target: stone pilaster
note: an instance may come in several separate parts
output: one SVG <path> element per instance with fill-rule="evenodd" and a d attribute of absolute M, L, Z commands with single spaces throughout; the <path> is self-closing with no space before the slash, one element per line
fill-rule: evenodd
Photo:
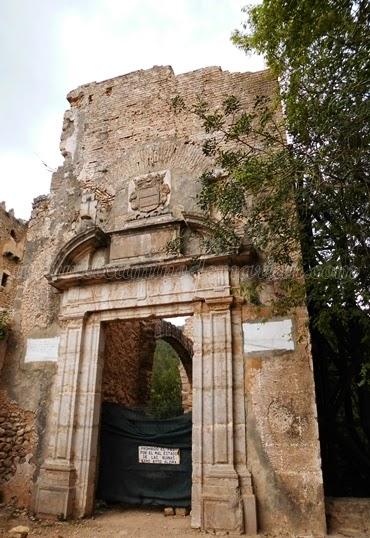
<path fill-rule="evenodd" d="M 233 392 L 234 414 L 234 449 L 235 467 L 239 478 L 239 482 L 243 506 L 244 526 L 244 532 L 248 535 L 253 535 L 257 534 L 256 502 L 252 486 L 251 474 L 247 465 L 246 411 L 245 384 L 245 372 L 243 350 L 242 319 L 241 304 L 234 304 L 231 312 L 232 318 L 233 358 Z"/>
<path fill-rule="evenodd" d="M 193 506 L 199 509 L 193 515 L 192 524 L 206 530 L 240 533 L 244 531 L 244 516 L 238 476 L 235 468 L 234 453 L 233 367 L 232 352 L 232 331 L 230 306 L 233 298 L 229 296 L 207 299 L 205 304 L 200 303 L 194 314 L 194 339 L 195 345 L 193 398 L 194 402 L 193 457 L 194 474 L 193 479 Z M 200 503 L 197 502 L 200 495 Z"/>
<path fill-rule="evenodd" d="M 91 516 L 94 510 L 94 498 L 96 485 L 97 465 L 97 457 L 101 403 L 101 382 L 102 376 L 104 339 L 99 314 L 92 316 L 86 323 L 84 334 L 84 342 L 80 367 L 79 395 L 76 407 L 73 445 L 74 463 L 78 477 L 78 481 L 76 485 L 76 496 L 74 510 L 74 516 L 78 517 Z"/>
<path fill-rule="evenodd" d="M 50 441 L 48 451 L 48 456 L 41 468 L 36 490 L 35 509 L 36 514 L 66 518 L 72 516 L 75 496 L 76 472 L 72 459 L 72 451 L 75 410 L 78 393 L 78 380 L 81 352 L 83 325 L 83 318 L 68 321 L 60 339 L 59 353 L 54 406 L 52 412 Z"/>

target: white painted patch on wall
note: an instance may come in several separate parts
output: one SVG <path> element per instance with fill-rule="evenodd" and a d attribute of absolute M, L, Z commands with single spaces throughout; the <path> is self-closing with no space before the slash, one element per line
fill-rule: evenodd
<path fill-rule="evenodd" d="M 244 352 L 246 353 L 279 350 L 294 350 L 293 330 L 292 319 L 284 319 L 286 320 L 281 320 L 261 322 L 247 322 L 243 323 L 244 346 Z"/>
<path fill-rule="evenodd" d="M 34 362 L 56 362 L 58 358 L 59 337 L 55 337 L 51 338 L 45 338 L 39 339 L 27 338 L 27 344 L 26 353 L 24 361 L 25 363 Z"/>

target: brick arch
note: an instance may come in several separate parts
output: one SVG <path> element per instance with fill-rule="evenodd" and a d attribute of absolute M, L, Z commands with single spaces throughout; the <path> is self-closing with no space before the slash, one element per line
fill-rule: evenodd
<path fill-rule="evenodd" d="M 155 326 L 155 339 L 162 339 L 171 345 L 178 355 L 183 365 L 191 385 L 192 382 L 192 368 L 193 346 L 193 342 L 188 337 L 184 335 L 182 329 L 164 320 L 159 320 Z"/>

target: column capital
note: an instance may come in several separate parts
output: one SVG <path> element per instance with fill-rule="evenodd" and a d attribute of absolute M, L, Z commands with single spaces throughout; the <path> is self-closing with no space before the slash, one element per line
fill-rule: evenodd
<path fill-rule="evenodd" d="M 82 325 L 83 321 L 84 323 L 85 313 L 84 314 L 79 313 L 74 315 L 70 314 L 60 314 L 58 317 L 59 321 L 67 326 L 77 326 Z"/>
<path fill-rule="evenodd" d="M 205 302 L 210 310 L 228 310 L 232 304 L 234 300 L 234 297 L 229 295 L 230 296 L 217 297 L 207 298 L 206 297 Z"/>

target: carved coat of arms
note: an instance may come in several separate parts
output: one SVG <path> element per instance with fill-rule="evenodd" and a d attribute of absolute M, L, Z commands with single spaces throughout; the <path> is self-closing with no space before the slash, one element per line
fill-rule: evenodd
<path fill-rule="evenodd" d="M 160 209 L 163 209 L 167 201 L 170 192 L 170 188 L 168 184 L 164 182 L 166 172 L 162 172 L 158 173 L 153 173 L 146 176 L 135 179 L 134 182 L 135 187 L 129 198 L 131 209 L 140 213 L 147 214 Z"/>

